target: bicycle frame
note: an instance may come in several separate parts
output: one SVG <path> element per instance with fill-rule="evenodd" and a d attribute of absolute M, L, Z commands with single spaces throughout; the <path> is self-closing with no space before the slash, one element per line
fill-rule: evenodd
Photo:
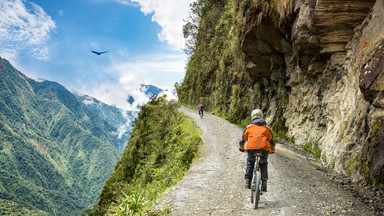
<path fill-rule="evenodd" d="M 254 205 L 254 208 L 257 209 L 258 207 L 259 198 L 262 193 L 261 192 L 261 173 L 259 164 L 260 160 L 261 155 L 262 157 L 262 152 L 257 151 L 255 154 L 255 161 L 252 179 L 251 184 L 251 201 Z"/>
<path fill-rule="evenodd" d="M 255 183 L 256 173 L 259 169 L 260 171 L 259 165 L 260 164 L 258 164 L 260 160 L 258 155 L 257 157 L 256 155 L 256 159 L 255 161 L 253 173 L 251 185 L 251 189 L 255 190 Z"/>

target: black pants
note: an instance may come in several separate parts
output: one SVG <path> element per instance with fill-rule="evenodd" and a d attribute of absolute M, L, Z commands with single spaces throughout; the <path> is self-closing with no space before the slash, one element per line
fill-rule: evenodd
<path fill-rule="evenodd" d="M 199 110 L 199 115 L 203 115 L 201 116 L 205 115 L 203 114 L 203 110 Z"/>
<path fill-rule="evenodd" d="M 261 151 L 262 152 L 262 156 L 260 158 L 259 164 L 261 171 L 261 179 L 265 179 L 264 178 L 268 179 L 268 159 L 269 151 L 261 150 L 247 150 L 248 154 L 247 161 L 245 179 L 251 180 L 252 178 L 254 166 L 256 158 L 255 159 L 255 154 L 257 151 Z"/>

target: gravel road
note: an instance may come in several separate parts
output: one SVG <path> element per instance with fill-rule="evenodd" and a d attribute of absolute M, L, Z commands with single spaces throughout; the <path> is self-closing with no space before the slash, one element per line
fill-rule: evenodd
<path fill-rule="evenodd" d="M 329 175 L 315 164 L 310 162 L 306 157 L 298 154 L 285 144 L 278 143 L 276 147 L 276 153 L 269 156 L 269 171 L 268 192 L 263 194 L 258 209 L 253 209 L 250 200 L 250 190 L 244 189 L 244 173 L 246 158 L 246 153 L 238 152 L 238 143 L 242 134 L 242 129 L 216 116 L 205 114 L 204 118 L 200 119 L 197 111 L 182 107 L 181 110 L 196 122 L 202 131 L 202 137 L 204 144 L 201 148 L 189 171 L 179 183 L 164 194 L 157 202 L 155 209 L 164 209 L 167 205 L 171 210 L 171 215 L 306 215 L 376 215 L 373 210 L 355 198 L 352 194 L 330 180 Z"/>

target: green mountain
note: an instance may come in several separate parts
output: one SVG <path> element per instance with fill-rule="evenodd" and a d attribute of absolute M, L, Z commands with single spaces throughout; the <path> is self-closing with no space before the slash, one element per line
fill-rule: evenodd
<path fill-rule="evenodd" d="M 128 142 L 129 137 L 133 128 L 131 123 L 135 118 L 135 114 L 131 111 L 124 111 L 117 108 L 113 106 L 110 106 L 90 96 L 86 95 L 76 95 L 80 101 L 82 101 L 85 105 L 88 108 L 105 120 L 111 125 L 115 128 L 117 128 L 117 131 L 115 133 L 118 138 L 117 142 L 115 144 L 116 149 L 123 151 L 125 146 Z"/>
<path fill-rule="evenodd" d="M 140 91 L 141 91 L 148 95 L 149 97 L 155 94 L 159 95 L 160 93 L 164 91 L 164 90 L 155 86 L 151 85 L 149 85 L 141 84 Z"/>
<path fill-rule="evenodd" d="M 27 77 L 13 67 L 7 60 L 0 58 L 0 190 L 1 214 L 8 212 L 16 206 L 23 207 L 23 211 L 44 212 L 50 215 L 75 215 L 90 204 L 95 203 L 103 185 L 108 178 L 119 157 L 122 144 L 116 134 L 117 128 L 90 109 L 76 96 L 57 83 L 48 81 L 38 82 Z"/>
<path fill-rule="evenodd" d="M 90 96 L 86 95 L 76 95 L 80 101 L 81 101 L 91 110 L 98 115 L 104 119 L 111 125 L 118 129 L 116 133 L 119 140 L 118 145 L 114 146 L 121 151 L 125 150 L 123 148 L 127 145 L 129 137 L 133 128 L 132 123 L 135 118 L 138 112 L 132 111 L 121 110 L 113 106 L 110 106 Z M 145 94 L 150 99 L 154 94 L 158 95 L 165 90 L 152 85 L 149 85 L 141 84 L 139 90 Z M 132 105 L 136 100 L 131 96 L 129 96 L 127 102 Z M 136 107 L 140 108 L 140 104 Z"/>

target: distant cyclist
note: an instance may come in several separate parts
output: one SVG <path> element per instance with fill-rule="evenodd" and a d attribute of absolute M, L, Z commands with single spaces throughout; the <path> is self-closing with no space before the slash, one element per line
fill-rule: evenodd
<path fill-rule="evenodd" d="M 203 112 L 204 110 L 204 106 L 201 101 L 198 106 L 199 115 L 202 117 L 204 115 Z"/>
<path fill-rule="evenodd" d="M 262 186 L 261 190 L 265 192 L 267 191 L 268 167 L 268 153 L 275 153 L 275 143 L 273 140 L 272 134 L 270 129 L 267 125 L 264 119 L 263 113 L 260 109 L 256 109 L 252 111 L 251 116 L 252 121 L 250 125 L 248 125 L 243 134 L 242 139 L 239 144 L 239 150 L 243 152 L 246 150 L 248 153 L 246 169 L 245 180 L 245 188 L 249 189 L 254 167 L 255 159 L 255 155 L 256 150 L 262 150 L 262 154 L 259 165 L 260 165 L 261 172 Z M 244 146 L 245 142 L 247 142 L 246 149 Z"/>

